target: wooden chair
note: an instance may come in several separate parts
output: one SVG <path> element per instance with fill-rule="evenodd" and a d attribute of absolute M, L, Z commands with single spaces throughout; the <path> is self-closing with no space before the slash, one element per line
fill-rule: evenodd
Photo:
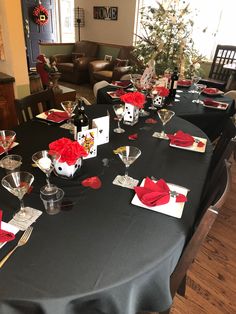
<path fill-rule="evenodd" d="M 226 64 L 230 64 L 236 61 L 236 46 L 224 45 L 217 45 L 215 53 L 208 78 L 206 79 L 202 79 L 199 83 L 205 84 L 209 87 L 213 87 L 218 88 L 222 90 L 224 90 L 230 75 L 230 71 L 222 67 Z"/>
<path fill-rule="evenodd" d="M 221 169 L 220 173 L 215 172 L 216 175 L 215 178 L 216 181 L 214 186 L 212 186 L 208 193 L 209 193 L 209 199 L 213 198 L 212 197 L 212 189 L 217 190 L 217 195 L 215 192 L 215 201 L 204 211 L 202 216 L 199 220 L 199 223 L 196 223 L 196 228 L 186 246 L 184 249 L 176 267 L 170 278 L 170 287 L 173 299 L 176 293 L 180 294 L 181 296 L 185 296 L 186 280 L 186 275 L 189 268 L 193 262 L 200 248 L 208 234 L 213 224 L 217 217 L 218 213 L 220 209 L 223 205 L 226 199 L 228 192 L 230 188 L 231 179 L 230 174 L 230 163 L 225 162 Z M 162 314 L 166 314 L 170 313 L 171 307 L 169 309 L 159 313 Z M 223 186 L 223 190 L 221 189 Z"/>
<path fill-rule="evenodd" d="M 16 111 L 18 119 L 18 122 L 21 123 L 28 121 L 40 113 L 44 111 L 48 110 L 53 107 L 54 99 L 54 95 L 52 89 L 48 89 L 30 95 L 25 97 L 21 99 L 16 99 L 15 102 Z"/>

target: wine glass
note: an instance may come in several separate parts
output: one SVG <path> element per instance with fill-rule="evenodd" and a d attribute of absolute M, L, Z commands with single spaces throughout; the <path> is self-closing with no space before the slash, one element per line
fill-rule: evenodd
<path fill-rule="evenodd" d="M 67 120 L 68 128 L 71 131 L 73 131 L 74 127 L 72 123 L 72 115 L 77 105 L 77 102 L 75 101 L 63 101 L 62 100 L 61 105 L 63 109 L 68 115 L 69 119 Z"/>
<path fill-rule="evenodd" d="M 9 174 L 2 178 L 1 185 L 20 200 L 20 211 L 17 212 L 14 216 L 14 220 L 19 221 L 25 221 L 29 220 L 32 216 L 32 213 L 30 208 L 24 206 L 23 198 L 25 194 L 26 193 L 27 193 L 31 185 L 34 180 L 34 176 L 31 173 L 23 171 L 18 171 L 20 172 L 13 172 Z"/>
<path fill-rule="evenodd" d="M 188 92 L 191 93 L 198 93 L 198 90 L 197 85 L 201 79 L 201 77 L 196 75 L 195 74 L 192 78 L 193 88 Z"/>
<path fill-rule="evenodd" d="M 175 114 L 176 113 L 170 110 L 164 109 L 162 109 L 157 111 L 159 117 L 163 125 L 163 129 L 161 133 L 158 133 L 157 131 L 157 137 L 163 139 L 168 139 L 168 137 L 166 133 L 164 131 L 164 127 L 171 119 Z"/>
<path fill-rule="evenodd" d="M 202 84 L 196 84 L 197 90 L 197 99 L 192 100 L 193 103 L 202 104 L 204 104 L 202 103 L 204 102 L 199 99 L 202 92 L 205 87 L 206 89 L 206 85 Z"/>
<path fill-rule="evenodd" d="M 58 188 L 55 185 L 51 184 L 49 180 L 51 172 L 53 171 L 55 163 L 60 158 L 60 154 L 58 152 L 51 150 L 43 150 L 35 153 L 32 157 L 33 162 L 46 174 L 46 180 L 47 184 L 40 189 L 41 193 L 49 195 L 49 194 L 53 194 L 57 192 Z"/>
<path fill-rule="evenodd" d="M 114 128 L 116 129 L 112 130 L 116 133 L 123 133 L 126 131 L 120 127 L 120 123 L 124 116 L 125 112 L 125 105 L 123 104 L 116 104 L 112 106 L 114 107 L 113 108 L 116 115 L 118 119 L 118 128 Z"/>
<path fill-rule="evenodd" d="M 124 146 L 117 149 L 118 153 L 119 156 L 125 165 L 126 168 L 124 176 L 120 176 L 119 183 L 123 186 L 133 187 L 136 185 L 135 182 L 136 180 L 131 177 L 128 176 L 128 171 L 129 167 L 141 154 L 141 150 L 136 147 L 132 146 Z"/>
<path fill-rule="evenodd" d="M 3 149 L 7 157 L 8 154 L 8 151 L 13 142 L 15 138 L 16 134 L 13 130 L 0 130 L 0 145 Z"/>

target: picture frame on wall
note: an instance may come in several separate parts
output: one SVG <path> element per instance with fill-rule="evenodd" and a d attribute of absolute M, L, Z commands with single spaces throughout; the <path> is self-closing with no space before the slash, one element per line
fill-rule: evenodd
<path fill-rule="evenodd" d="M 118 18 L 118 7 L 102 6 L 94 6 L 93 9 L 93 13 L 94 19 L 105 20 L 109 20 L 116 21 Z"/>
<path fill-rule="evenodd" d="M 104 60 L 108 62 L 111 62 L 112 60 L 112 56 L 110 55 L 105 55 Z"/>

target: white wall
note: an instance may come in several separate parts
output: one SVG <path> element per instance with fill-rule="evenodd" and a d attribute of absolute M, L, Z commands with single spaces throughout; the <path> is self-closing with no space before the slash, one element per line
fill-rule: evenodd
<path fill-rule="evenodd" d="M 75 0 L 75 7 L 78 8 L 79 7 L 85 9 L 85 27 L 81 28 L 81 40 L 87 40 L 100 42 L 105 43 L 109 43 L 125 45 L 133 45 L 133 38 L 135 18 L 136 0 Z M 113 6 L 118 7 L 118 21 L 98 20 L 93 18 L 93 6 Z M 76 28 L 76 35 L 78 39 L 78 28 Z"/>

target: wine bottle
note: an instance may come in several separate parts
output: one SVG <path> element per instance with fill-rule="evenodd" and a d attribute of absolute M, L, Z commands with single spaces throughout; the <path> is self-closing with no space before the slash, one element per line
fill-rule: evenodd
<path fill-rule="evenodd" d="M 179 76 L 178 78 L 178 71 L 177 66 L 174 70 L 174 71 L 171 76 L 170 84 L 170 88 L 169 97 L 173 99 L 174 98 L 175 98 L 177 86 Z"/>
<path fill-rule="evenodd" d="M 80 99 L 78 102 L 78 106 L 77 106 L 74 118 L 74 136 L 76 141 L 78 136 L 77 136 L 79 132 L 84 131 L 89 129 L 89 120 L 86 114 L 85 113 L 85 108 L 83 100 Z"/>

